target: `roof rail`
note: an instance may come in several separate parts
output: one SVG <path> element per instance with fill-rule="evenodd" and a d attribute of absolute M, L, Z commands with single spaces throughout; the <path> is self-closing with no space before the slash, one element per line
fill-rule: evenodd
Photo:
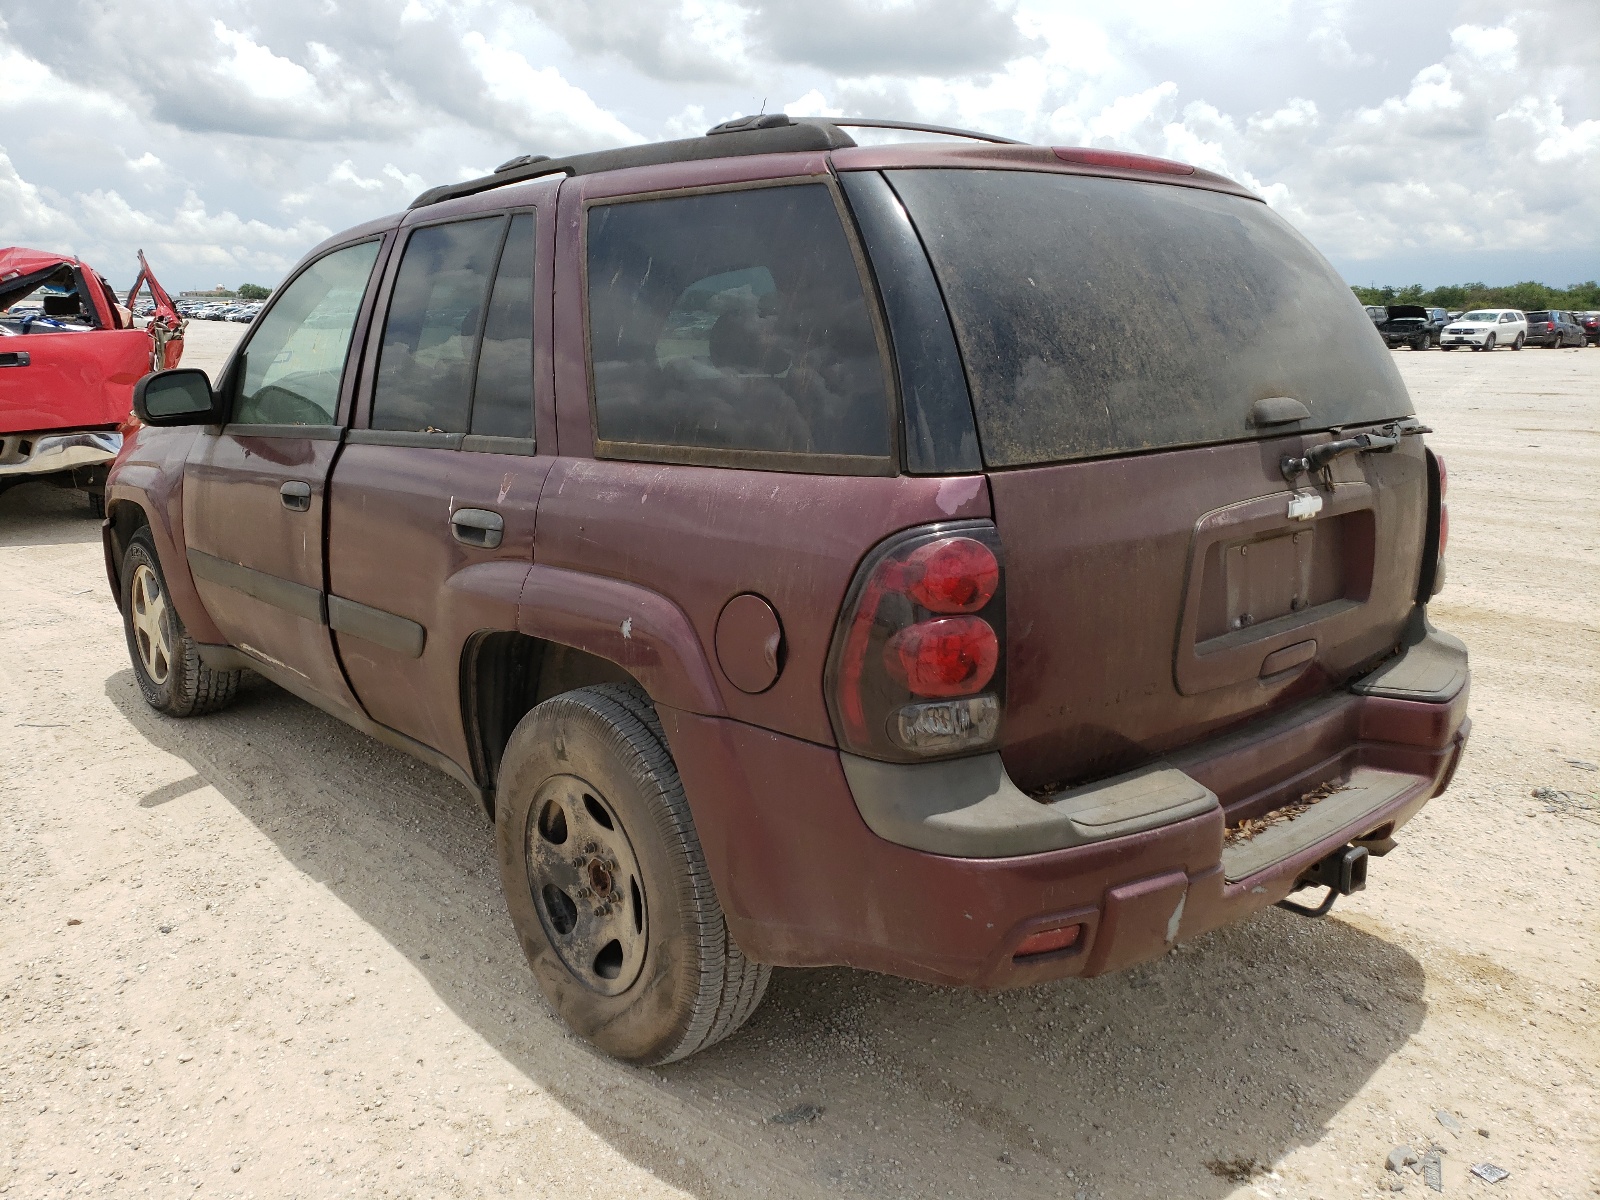
<path fill-rule="evenodd" d="M 768 124 L 731 130 L 716 137 L 707 136 L 646 144 L 556 158 L 528 156 L 510 160 L 489 176 L 432 188 L 418 196 L 409 207 L 415 209 L 556 173 L 574 176 L 633 167 L 758 154 L 828 150 L 855 146 L 855 141 L 843 131 L 826 123 L 790 120 L 781 114 L 767 114 Z M 783 125 L 770 119 L 783 118 Z"/>
<path fill-rule="evenodd" d="M 868 128 L 930 133 L 982 141 L 999 144 L 1023 145 L 1028 143 L 998 135 L 952 127 L 874 118 L 827 118 L 826 122 L 840 128 Z"/>
<path fill-rule="evenodd" d="M 1004 144 L 1024 144 L 1001 136 L 941 126 L 872 118 L 794 118 L 782 113 L 766 113 L 732 119 L 713 127 L 702 137 L 645 144 L 555 158 L 544 155 L 520 155 L 500 165 L 491 175 L 426 190 L 408 206 L 414 209 L 557 173 L 574 176 L 632 167 L 759 154 L 840 149 L 857 145 L 844 128 L 868 128 L 924 132 Z"/>

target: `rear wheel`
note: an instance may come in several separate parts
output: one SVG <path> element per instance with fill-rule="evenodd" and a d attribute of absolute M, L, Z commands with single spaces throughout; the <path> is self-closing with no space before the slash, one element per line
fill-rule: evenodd
<path fill-rule="evenodd" d="M 678 775 L 649 699 L 633 687 L 606 685 L 567 693 L 539 704 L 518 723 L 503 758 L 496 798 L 497 843 L 507 904 L 528 961 L 549 1003 L 574 1031 L 615 1057 L 641 1063 L 663 1063 L 686 1057 L 736 1031 L 760 1004 L 771 970 L 746 958 L 733 941 L 717 899 Z"/>
<path fill-rule="evenodd" d="M 1518 333 L 1511 347 L 1512 351 L 1520 351 L 1523 347 L 1525 339 L 1523 334 Z"/>
<path fill-rule="evenodd" d="M 127 641 L 136 679 L 146 701 L 154 708 L 172 717 L 190 717 L 215 711 L 233 701 L 242 673 L 212 670 L 199 658 L 198 647 L 169 601 L 165 582 L 148 528 L 134 533 L 123 559 L 121 575 L 121 605 Z"/>

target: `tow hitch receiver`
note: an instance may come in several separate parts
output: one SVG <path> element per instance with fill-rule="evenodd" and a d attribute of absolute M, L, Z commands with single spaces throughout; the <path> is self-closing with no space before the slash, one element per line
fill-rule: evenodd
<path fill-rule="evenodd" d="M 1351 894 L 1365 889 L 1369 854 L 1365 846 L 1346 846 L 1322 859 L 1306 871 L 1296 883 L 1295 891 L 1312 886 L 1326 887 L 1328 891 L 1321 904 L 1313 908 L 1286 898 L 1278 902 L 1278 906 L 1308 917 L 1321 917 L 1329 912 L 1338 896 Z"/>

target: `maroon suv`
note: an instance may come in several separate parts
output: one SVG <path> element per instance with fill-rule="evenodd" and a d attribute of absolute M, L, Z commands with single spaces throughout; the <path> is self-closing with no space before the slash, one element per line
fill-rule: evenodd
<path fill-rule="evenodd" d="M 277 291 L 213 387 L 199 371 L 159 371 L 137 388 L 142 418 L 109 479 L 105 549 L 139 684 L 155 709 L 186 717 L 226 704 L 246 668 L 460 780 L 493 814 L 509 911 L 534 972 L 561 1017 L 611 1054 L 652 1063 L 683 1057 L 735 1031 L 760 1002 L 772 965 L 843 964 L 937 983 L 1001 987 L 1117 970 L 1316 885 L 1345 894 L 1455 769 L 1468 730 L 1466 649 L 1428 624 L 1425 605 L 1443 582 L 1445 478 L 1388 355 L 1348 286 L 1260 199 L 1227 179 L 1177 163 L 1111 152 L 976 141 L 858 147 L 840 125 L 778 116 L 737 121 L 699 138 L 558 159 L 523 158 L 319 245 Z"/>

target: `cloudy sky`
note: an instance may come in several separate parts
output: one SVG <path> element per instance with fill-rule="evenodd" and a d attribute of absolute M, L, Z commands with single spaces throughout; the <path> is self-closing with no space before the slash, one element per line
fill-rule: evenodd
<path fill-rule="evenodd" d="M 1539 4 L 1277 0 L 1105 4 L 1050 0 L 176 0 L 139 5 L 100 0 L 0 4 L 0 243 L 71 250 L 125 283 L 140 245 L 172 288 L 276 281 L 304 250 L 334 230 L 403 206 L 425 186 L 482 173 L 518 152 L 560 153 L 698 133 L 723 118 L 765 108 L 800 115 L 875 115 L 981 128 L 1042 143 L 1113 146 L 1187 160 L 1246 182 L 1309 236 L 1354 283 L 1542 280 L 1560 286 L 1600 274 L 1600 0 Z"/>

